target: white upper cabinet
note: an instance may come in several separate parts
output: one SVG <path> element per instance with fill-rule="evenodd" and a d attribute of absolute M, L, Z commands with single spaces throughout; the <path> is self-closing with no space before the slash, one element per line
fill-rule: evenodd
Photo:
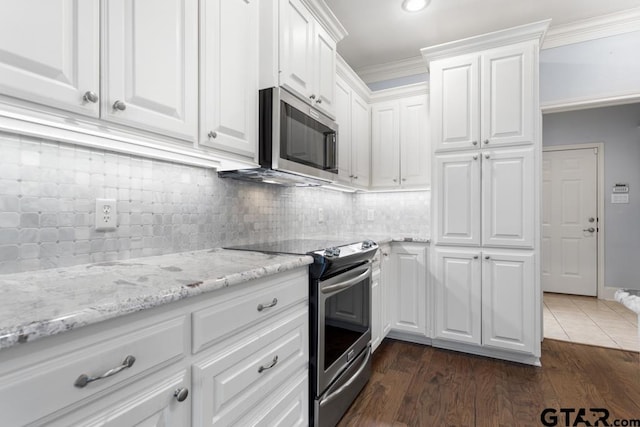
<path fill-rule="evenodd" d="M 73 112 L 97 117 L 99 113 L 99 69 L 100 59 L 99 32 L 100 28 L 98 0 L 75 1 L 71 0 L 33 0 L 29 1 L 0 1 L 0 93 L 14 97 Z"/>
<path fill-rule="evenodd" d="M 328 31 L 310 8 L 313 3 L 306 3 L 301 0 L 270 0 L 261 5 L 263 16 L 261 23 L 267 22 L 260 31 L 265 39 L 272 37 L 274 32 L 279 34 L 278 40 L 279 46 L 274 46 L 267 40 L 261 42 L 261 73 L 267 75 L 271 74 L 270 78 L 261 80 L 262 85 L 283 86 L 295 93 L 314 107 L 334 118 L 335 111 L 336 42 L 347 34 L 337 21 L 328 23 L 328 28 L 337 29 L 334 33 Z M 274 10 L 276 1 L 279 1 L 279 27 L 274 31 L 269 31 L 269 20 L 277 22 Z M 268 68 L 276 68 L 269 72 Z"/>
<path fill-rule="evenodd" d="M 336 120 L 339 126 L 338 135 L 338 164 L 339 180 L 354 186 L 365 188 L 369 186 L 370 154 L 370 111 L 369 106 L 341 77 L 336 77 L 335 100 Z"/>
<path fill-rule="evenodd" d="M 103 59 L 103 93 L 101 105 L 104 119 L 191 141 L 196 140 L 198 117 L 198 25 L 198 0 L 168 0 L 161 2 L 150 0 L 127 1 L 123 0 L 110 0 L 106 5 Z"/>
<path fill-rule="evenodd" d="M 428 95 L 418 95 L 402 98 L 397 100 L 374 103 L 371 108 L 372 132 L 371 142 L 372 154 L 371 187 L 376 188 L 423 188 L 429 186 L 431 165 L 430 154 Z"/>
<path fill-rule="evenodd" d="M 432 113 L 434 118 L 434 142 L 436 150 L 450 150 L 532 143 L 534 136 L 533 98 L 534 80 L 532 75 L 534 48 L 531 43 L 523 43 L 489 50 L 474 54 L 465 55 L 434 61 L 430 66 L 432 87 Z"/>
<path fill-rule="evenodd" d="M 301 0 L 281 0 L 280 7 L 280 84 L 308 99 L 314 96 L 314 46 L 315 42 L 313 17 Z"/>
<path fill-rule="evenodd" d="M 258 19 L 259 9 L 258 0 L 200 0 L 200 90 L 201 96 L 199 144 L 243 156 L 253 160 L 256 154 L 258 126 L 257 122 L 258 104 Z"/>
<path fill-rule="evenodd" d="M 371 138 L 372 173 L 371 182 L 372 187 L 395 187 L 399 185 L 400 166 L 399 147 L 400 140 L 399 121 L 399 106 L 397 101 L 381 103 L 372 105 L 371 110 L 372 133 Z"/>

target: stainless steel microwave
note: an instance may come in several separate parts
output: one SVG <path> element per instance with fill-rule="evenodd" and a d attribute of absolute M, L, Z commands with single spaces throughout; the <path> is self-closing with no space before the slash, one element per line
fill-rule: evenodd
<path fill-rule="evenodd" d="M 337 158 L 337 136 L 338 128 L 337 123 L 330 118 L 282 88 L 276 87 L 260 90 L 259 95 L 259 162 L 262 167 L 305 175 L 330 181 L 336 180 L 338 171 Z"/>

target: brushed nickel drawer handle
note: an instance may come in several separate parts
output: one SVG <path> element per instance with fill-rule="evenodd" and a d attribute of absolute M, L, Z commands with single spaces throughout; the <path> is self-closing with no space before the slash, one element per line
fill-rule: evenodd
<path fill-rule="evenodd" d="M 271 363 L 267 366 L 260 366 L 258 370 L 259 373 L 261 373 L 264 371 L 272 368 L 275 367 L 278 362 L 278 357 L 276 354 L 273 359 Z"/>
<path fill-rule="evenodd" d="M 271 308 L 277 305 L 278 301 L 277 298 L 274 298 L 271 303 L 267 304 L 258 304 L 257 309 L 260 312 L 264 310 L 264 309 Z"/>
<path fill-rule="evenodd" d="M 81 388 L 85 387 L 88 384 L 95 381 L 110 377 L 120 372 L 125 369 L 129 368 L 133 365 L 136 360 L 134 356 L 129 355 L 125 359 L 120 366 L 118 366 L 109 370 L 103 374 L 96 377 L 91 377 L 85 374 L 79 376 L 74 383 L 75 386 Z"/>

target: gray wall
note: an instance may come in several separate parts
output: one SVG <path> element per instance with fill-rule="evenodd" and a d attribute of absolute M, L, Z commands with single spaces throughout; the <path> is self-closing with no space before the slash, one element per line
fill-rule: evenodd
<path fill-rule="evenodd" d="M 617 94 L 640 93 L 640 31 L 543 50 L 540 54 L 540 96 L 541 104 L 545 104 L 572 101 L 588 98 L 607 97 Z"/>
<path fill-rule="evenodd" d="M 218 178 L 214 170 L 140 158 L 0 132 L 0 273 L 26 271 L 224 246 L 232 244 L 355 232 L 427 235 L 429 231 L 429 192 L 389 193 L 361 195 L 316 188 L 288 188 L 265 184 L 255 184 Z M 118 228 L 112 232 L 93 231 L 96 198 L 113 198 L 117 200 Z M 374 220 L 367 221 L 368 209 L 374 209 Z"/>
<path fill-rule="evenodd" d="M 619 106 L 550 114 L 543 116 L 543 145 L 548 146 L 600 142 L 604 142 L 605 212 L 605 286 L 635 288 L 640 289 L 640 103 Z M 615 183 L 628 183 L 630 188 L 630 204 L 611 204 L 611 190 Z"/>

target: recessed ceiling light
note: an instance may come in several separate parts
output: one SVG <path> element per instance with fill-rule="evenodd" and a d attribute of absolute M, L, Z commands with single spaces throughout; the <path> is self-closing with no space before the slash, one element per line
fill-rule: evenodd
<path fill-rule="evenodd" d="M 430 2 L 430 0 L 403 0 L 402 7 L 405 11 L 412 12 L 416 12 L 422 10 L 427 7 Z"/>

